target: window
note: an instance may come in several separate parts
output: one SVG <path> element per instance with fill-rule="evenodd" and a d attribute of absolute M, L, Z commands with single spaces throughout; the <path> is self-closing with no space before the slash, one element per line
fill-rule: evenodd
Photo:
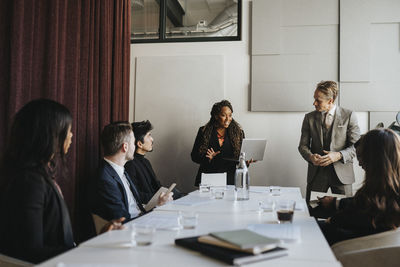
<path fill-rule="evenodd" d="M 138 43 L 163 42 L 183 42 L 206 41 L 229 41 L 241 39 L 241 0 L 132 0 L 131 25 L 131 43 Z"/>

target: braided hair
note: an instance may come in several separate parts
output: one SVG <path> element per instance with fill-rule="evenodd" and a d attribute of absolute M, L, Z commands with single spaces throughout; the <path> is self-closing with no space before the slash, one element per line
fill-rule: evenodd
<path fill-rule="evenodd" d="M 228 100 L 222 100 L 222 101 L 215 103 L 212 108 L 210 113 L 211 117 L 207 124 L 203 128 L 202 126 L 203 139 L 199 149 L 199 154 L 206 154 L 207 150 L 208 149 L 212 131 L 218 127 L 219 123 L 215 118 L 220 114 L 223 107 L 229 107 L 233 114 L 233 108 L 231 104 Z M 240 125 L 233 119 L 232 120 L 227 130 L 229 136 L 231 141 L 234 153 L 234 157 L 238 158 L 240 153 L 242 140 L 244 136 L 243 131 Z"/>

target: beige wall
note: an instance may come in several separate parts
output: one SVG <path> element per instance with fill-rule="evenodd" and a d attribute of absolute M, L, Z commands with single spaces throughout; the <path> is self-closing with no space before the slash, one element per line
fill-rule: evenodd
<path fill-rule="evenodd" d="M 135 86 L 135 75 L 136 71 L 135 58 L 145 56 L 187 56 L 210 55 L 222 55 L 224 59 L 224 97 L 232 102 L 234 109 L 234 117 L 243 127 L 248 138 L 264 138 L 268 139 L 266 154 L 264 160 L 251 166 L 250 171 L 252 185 L 270 185 L 293 186 L 301 187 L 303 195 L 305 191 L 307 164 L 301 157 L 297 150 L 301 125 L 305 112 L 250 112 L 250 49 L 249 44 L 250 24 L 250 1 L 243 0 L 242 41 L 230 42 L 167 43 L 163 44 L 132 44 L 131 49 L 131 81 L 130 108 L 131 120 L 134 120 L 134 100 Z M 175 160 L 171 160 L 166 153 L 161 154 L 156 147 L 155 151 L 149 155 L 149 159 L 158 164 L 152 164 L 161 181 L 166 183 L 170 182 L 172 170 L 169 171 L 161 165 L 169 164 L 173 168 L 185 168 L 186 177 L 177 177 L 180 189 L 184 191 L 191 191 L 198 165 L 190 162 L 182 166 Z M 362 133 L 366 131 L 368 126 L 368 112 L 358 112 L 357 114 Z M 363 175 L 362 171 L 357 165 L 356 169 L 357 183 L 354 187 L 358 187 Z M 190 157 L 191 145 L 183 148 L 182 157 Z M 312 104 L 313 100 L 312 95 L 309 95 L 309 111 L 313 110 Z M 181 109 L 179 103 L 170 105 L 171 109 Z M 149 105 L 152 103 L 151 99 L 142 100 L 136 99 L 136 101 L 148 101 Z M 155 131 L 153 135 L 161 137 L 162 133 Z M 214 102 L 210 99 L 209 110 Z M 188 129 L 189 132 L 194 132 L 198 129 Z M 155 105 L 154 112 L 160 112 Z M 166 159 L 162 164 L 159 159 Z M 204 118 L 204 114 L 198 117 Z M 185 135 L 185 131 L 180 134 Z M 193 141 L 196 136 L 192 136 Z M 160 172 L 161 168 L 165 171 Z"/>

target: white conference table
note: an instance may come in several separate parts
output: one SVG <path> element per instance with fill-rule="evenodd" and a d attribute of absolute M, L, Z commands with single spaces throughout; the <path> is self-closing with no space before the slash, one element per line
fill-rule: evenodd
<path fill-rule="evenodd" d="M 157 208 L 152 212 L 141 217 L 152 216 L 177 216 L 178 212 L 188 210 L 195 211 L 199 214 L 197 227 L 193 229 L 171 230 L 157 230 L 151 246 L 131 246 L 129 225 L 136 221 L 128 222 L 125 230 L 107 232 L 81 244 L 76 248 L 51 259 L 39 265 L 44 267 L 55 266 L 59 267 L 126 266 L 220 266 L 225 264 L 196 252 L 183 248 L 174 245 L 174 239 L 207 234 L 212 231 L 222 231 L 245 228 L 251 224 L 263 224 L 276 223 L 272 212 L 260 212 L 258 208 L 259 201 L 267 198 L 286 199 L 296 200 L 297 207 L 294 214 L 293 225 L 300 228 L 301 238 L 299 242 L 286 243 L 282 246 L 288 249 L 288 256 L 252 263 L 247 266 L 277 266 L 332 267 L 341 265 L 336 259 L 313 217 L 310 217 L 304 201 L 301 196 L 299 188 L 281 187 L 281 196 L 269 196 L 266 187 L 251 187 L 250 200 L 246 201 L 234 201 L 232 190 L 226 192 L 224 199 L 218 200 L 214 199 L 210 200 L 208 194 L 195 191 L 186 196 L 187 199 L 201 197 L 209 202 L 200 205 L 190 206 L 179 205 L 173 202 L 167 205 Z"/>

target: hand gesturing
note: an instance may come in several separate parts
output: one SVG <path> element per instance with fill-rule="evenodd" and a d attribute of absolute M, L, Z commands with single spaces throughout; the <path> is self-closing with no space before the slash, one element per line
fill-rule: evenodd
<path fill-rule="evenodd" d="M 222 151 L 217 151 L 216 153 L 213 149 L 213 148 L 209 149 L 208 148 L 206 155 L 207 159 L 208 157 L 210 162 L 216 155 L 217 155 Z"/>

